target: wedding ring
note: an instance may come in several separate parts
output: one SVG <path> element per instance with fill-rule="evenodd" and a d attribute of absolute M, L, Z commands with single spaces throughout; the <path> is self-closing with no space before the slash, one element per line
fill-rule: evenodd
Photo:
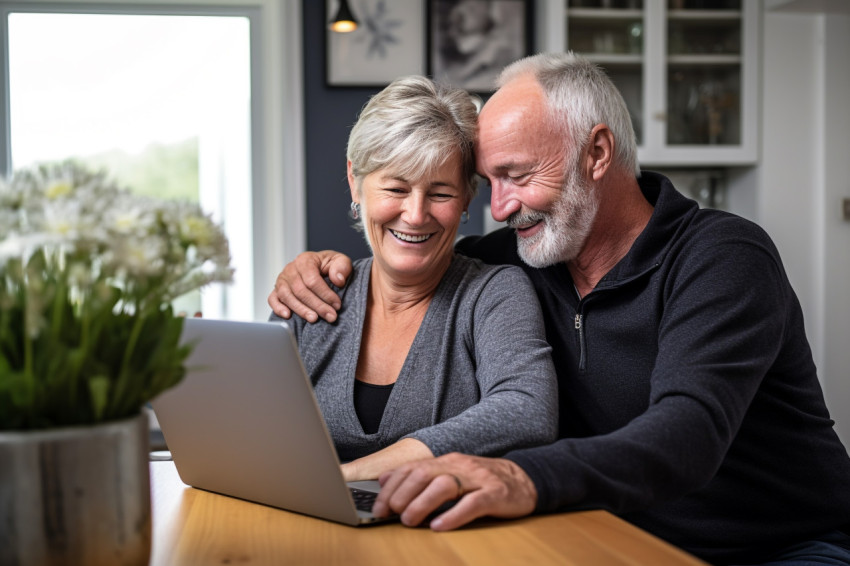
<path fill-rule="evenodd" d="M 459 477 L 453 474 L 451 474 L 451 476 L 454 480 L 457 486 L 458 491 L 457 492 L 455 499 L 459 499 L 463 496 L 465 492 L 461 481 Z"/>

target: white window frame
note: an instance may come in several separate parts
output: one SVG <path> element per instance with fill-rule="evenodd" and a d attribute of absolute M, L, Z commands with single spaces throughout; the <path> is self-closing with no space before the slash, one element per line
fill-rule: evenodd
<path fill-rule="evenodd" d="M 249 18 L 251 27 L 251 75 L 252 211 L 254 320 L 266 320 L 270 311 L 266 301 L 281 267 L 306 248 L 306 212 L 305 201 L 302 52 L 300 0 L 183 0 L 177 5 L 165 0 L 88 0 L 84 2 L 73 0 L 0 0 L 0 60 L 3 84 L 0 90 L 0 174 L 8 174 L 11 160 L 9 91 L 8 14 L 12 12 L 42 12 L 164 15 L 241 16 Z"/>

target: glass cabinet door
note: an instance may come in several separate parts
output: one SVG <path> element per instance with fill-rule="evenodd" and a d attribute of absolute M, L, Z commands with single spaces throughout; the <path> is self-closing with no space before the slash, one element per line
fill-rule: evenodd
<path fill-rule="evenodd" d="M 667 113 L 666 140 L 668 145 L 737 145 L 741 143 L 742 20 L 741 0 L 669 0 L 666 15 L 667 36 Z"/>
<path fill-rule="evenodd" d="M 758 86 L 759 2 L 740 0 L 539 0 L 547 15 L 566 14 L 559 17 L 563 27 L 549 30 L 543 49 L 575 51 L 602 66 L 620 90 L 631 114 L 638 142 L 638 156 L 641 164 L 653 166 L 682 165 L 740 165 L 756 163 L 758 151 Z"/>
<path fill-rule="evenodd" d="M 567 48 L 584 56 L 602 66 L 622 93 L 631 116 L 639 145 L 643 144 L 644 136 L 644 19 L 643 0 L 567 0 Z"/>

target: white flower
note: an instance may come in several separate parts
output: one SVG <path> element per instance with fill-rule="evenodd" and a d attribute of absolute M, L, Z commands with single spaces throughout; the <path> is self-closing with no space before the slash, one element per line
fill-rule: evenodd
<path fill-rule="evenodd" d="M 153 236 L 142 239 L 122 239 L 115 242 L 112 259 L 117 271 L 126 273 L 126 276 L 130 278 L 159 276 L 163 273 L 165 266 L 164 260 L 166 245 L 162 238 Z"/>
<path fill-rule="evenodd" d="M 55 199 L 71 193 L 73 189 L 73 185 L 68 179 L 57 179 L 50 182 L 46 188 L 45 195 L 49 200 Z"/>
<path fill-rule="evenodd" d="M 55 239 L 45 233 L 19 234 L 15 233 L 4 237 L 0 244 L 0 270 L 2 270 L 7 262 L 13 260 L 19 260 L 25 265 L 36 251 L 55 243 Z"/>
<path fill-rule="evenodd" d="M 38 228 L 47 233 L 55 235 L 65 240 L 71 240 L 77 238 L 80 232 L 85 230 L 86 226 L 82 214 L 82 208 L 81 203 L 73 200 L 64 200 L 52 202 L 49 199 L 45 204 L 43 210 L 43 215 L 40 219 L 42 223 Z"/>
<path fill-rule="evenodd" d="M 93 173 L 73 163 L 61 163 L 17 172 L 7 183 L 0 183 L 0 305 L 14 304 L 22 296 L 15 289 L 26 289 L 31 296 L 26 305 L 27 333 L 38 333 L 52 314 L 46 311 L 53 293 L 66 293 L 75 308 L 87 308 L 87 301 L 114 301 L 129 313 L 146 308 L 160 308 L 178 296 L 214 281 L 230 281 L 232 276 L 228 243 L 223 231 L 193 203 L 153 200 L 119 188 L 102 173 Z"/>
<path fill-rule="evenodd" d="M 155 209 L 152 208 L 150 203 L 144 200 L 127 198 L 127 195 L 122 195 L 113 206 L 103 212 L 102 226 L 111 236 L 130 237 L 141 237 L 153 231 L 156 218 Z"/>

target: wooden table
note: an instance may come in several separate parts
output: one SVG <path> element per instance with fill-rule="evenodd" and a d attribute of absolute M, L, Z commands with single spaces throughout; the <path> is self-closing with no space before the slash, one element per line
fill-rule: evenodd
<path fill-rule="evenodd" d="M 435 533 L 426 528 L 409 528 L 395 522 L 355 528 L 195 489 L 182 483 L 172 462 L 151 462 L 153 521 L 153 543 L 150 566 L 257 565 L 276 564 L 377 566 L 388 565 L 544 565 L 703 565 L 696 558 L 604 511 L 573 512 L 531 517 L 510 521 L 484 520 L 453 532 Z"/>

